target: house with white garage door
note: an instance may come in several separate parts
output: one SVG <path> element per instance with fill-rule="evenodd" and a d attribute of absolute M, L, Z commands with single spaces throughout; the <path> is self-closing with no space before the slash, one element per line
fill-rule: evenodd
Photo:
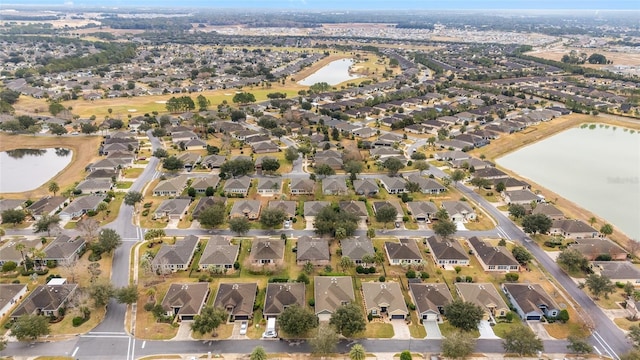
<path fill-rule="evenodd" d="M 314 279 L 315 312 L 320 321 L 328 321 L 330 317 L 340 306 L 347 305 L 355 300 L 355 296 L 353 288 L 353 284 L 351 276 L 338 276 L 334 277 L 324 276 L 316 276 Z"/>
<path fill-rule="evenodd" d="M 442 324 L 445 306 L 453 301 L 452 296 L 446 284 L 440 283 L 410 283 L 409 285 L 411 298 L 416 306 L 417 313 L 419 318 L 425 321 L 436 321 Z"/>
<path fill-rule="evenodd" d="M 365 306 L 365 312 L 375 317 L 381 317 L 385 316 L 391 319 L 405 319 L 409 314 L 408 309 L 401 291 L 399 283 L 394 282 L 362 282 L 362 290 Z"/>
<path fill-rule="evenodd" d="M 505 283 L 501 286 L 503 290 L 520 317 L 524 320 L 531 321 L 541 321 L 543 317 L 556 317 L 560 311 L 559 307 L 543 288 L 538 284 Z"/>

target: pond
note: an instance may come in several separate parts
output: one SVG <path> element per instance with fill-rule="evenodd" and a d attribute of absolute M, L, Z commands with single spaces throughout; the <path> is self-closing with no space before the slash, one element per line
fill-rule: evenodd
<path fill-rule="evenodd" d="M 498 164 L 534 181 L 544 187 L 596 214 L 633 239 L 640 240 L 640 163 L 640 132 L 601 124 L 594 124 L 570 129 L 497 159 Z M 597 229 L 603 224 L 597 224 Z"/>
<path fill-rule="evenodd" d="M 350 59 L 342 59 L 331 62 L 306 78 L 298 82 L 299 85 L 310 86 L 317 83 L 325 82 L 332 86 L 350 80 L 359 78 L 360 76 L 351 74 L 349 71 L 350 67 L 354 64 L 354 60 Z"/>
<path fill-rule="evenodd" d="M 46 149 L 19 149 L 0 152 L 0 193 L 21 192 L 32 190 L 39 187 L 48 181 L 67 166 L 70 162 L 72 158 L 72 151 L 64 148 L 48 148 Z"/>

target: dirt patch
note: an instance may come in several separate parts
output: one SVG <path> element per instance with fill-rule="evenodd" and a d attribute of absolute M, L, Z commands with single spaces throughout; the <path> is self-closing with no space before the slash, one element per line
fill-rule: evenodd
<path fill-rule="evenodd" d="M 44 148 L 61 147 L 71 149 L 73 154 L 72 159 L 68 165 L 51 179 L 37 189 L 19 193 L 2 193 L 2 198 L 19 198 L 24 199 L 29 198 L 34 199 L 48 194 L 48 184 L 51 180 L 57 182 L 61 190 L 63 190 L 74 185 L 74 183 L 82 180 L 84 176 L 84 169 L 90 163 L 95 161 L 98 157 L 98 148 L 102 138 L 97 136 L 58 137 L 48 136 L 15 135 L 0 134 L 0 151 L 12 150 L 22 148 Z"/>
<path fill-rule="evenodd" d="M 555 48 L 529 52 L 527 55 L 529 55 L 556 61 L 561 61 L 563 55 L 568 55 L 574 49 L 578 54 L 582 53 L 586 53 L 589 55 L 596 53 L 604 55 L 607 59 L 612 61 L 614 65 L 621 65 L 640 66 L 640 53 L 629 53 L 609 51 L 602 49 L 591 49 L 567 47 L 568 48 Z M 599 68 L 603 65 L 585 64 L 585 67 Z"/>

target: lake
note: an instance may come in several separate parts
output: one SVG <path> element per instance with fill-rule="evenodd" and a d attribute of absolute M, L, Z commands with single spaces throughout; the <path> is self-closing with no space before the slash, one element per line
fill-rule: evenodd
<path fill-rule="evenodd" d="M 72 158 L 72 150 L 61 148 L 48 148 L 46 149 L 19 149 L 0 152 L 0 193 L 21 192 L 32 190 L 39 187 L 48 181 L 67 166 L 70 162 Z"/>
<path fill-rule="evenodd" d="M 519 174 L 596 214 L 633 239 L 640 240 L 640 173 L 640 132 L 599 124 L 570 129 L 511 153 L 497 160 L 498 164 Z M 597 224 L 597 229 L 603 224 Z"/>
<path fill-rule="evenodd" d="M 350 80 L 359 78 L 361 76 L 349 74 L 349 69 L 355 62 L 351 59 L 342 59 L 331 62 L 306 78 L 298 82 L 299 85 L 310 86 L 317 83 L 325 82 L 332 86 Z"/>

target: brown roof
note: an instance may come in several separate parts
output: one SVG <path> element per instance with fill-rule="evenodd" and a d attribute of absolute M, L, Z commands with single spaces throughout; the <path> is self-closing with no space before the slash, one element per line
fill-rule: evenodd
<path fill-rule="evenodd" d="M 424 313 L 428 311 L 432 311 L 436 313 L 440 313 L 440 308 L 442 308 L 453 301 L 451 294 L 446 284 L 440 283 L 410 283 L 409 286 L 411 293 L 419 314 Z"/>
<path fill-rule="evenodd" d="M 293 305 L 305 306 L 305 283 L 268 283 L 266 293 L 263 314 L 264 316 L 273 315 L 280 315 L 284 311 L 285 307 Z"/>
<path fill-rule="evenodd" d="M 422 256 L 418 247 L 415 240 L 409 239 L 400 239 L 400 242 L 385 242 L 385 247 L 387 251 L 388 256 L 392 259 L 400 259 L 398 260 L 409 259 L 413 260 L 417 259 L 422 260 Z"/>
<path fill-rule="evenodd" d="M 163 298 L 162 305 L 163 309 L 167 312 L 177 309 L 179 310 L 175 315 L 184 316 L 198 315 L 204 305 L 209 292 L 209 283 L 190 283 L 188 284 L 172 284 Z"/>
<path fill-rule="evenodd" d="M 256 259 L 282 260 L 284 255 L 284 241 L 277 239 L 259 238 L 253 241 L 251 249 L 251 258 Z"/>
<path fill-rule="evenodd" d="M 469 259 L 465 251 L 457 240 L 449 240 L 438 238 L 435 236 L 430 236 L 427 241 L 431 249 L 434 256 L 438 259 L 448 259 L 467 260 Z"/>
<path fill-rule="evenodd" d="M 513 256 L 504 246 L 492 246 L 474 236 L 468 239 L 469 242 L 476 252 L 477 256 L 487 265 L 519 265 L 518 261 Z"/>
<path fill-rule="evenodd" d="M 333 313 L 338 307 L 351 302 L 355 299 L 352 280 L 351 276 L 343 276 L 331 277 L 315 276 L 314 282 L 315 310 L 316 314 L 323 313 Z"/>
<path fill-rule="evenodd" d="M 231 315 L 252 316 L 253 312 L 253 308 L 258 288 L 256 283 L 220 283 L 213 306 L 225 309 L 231 309 Z"/>

